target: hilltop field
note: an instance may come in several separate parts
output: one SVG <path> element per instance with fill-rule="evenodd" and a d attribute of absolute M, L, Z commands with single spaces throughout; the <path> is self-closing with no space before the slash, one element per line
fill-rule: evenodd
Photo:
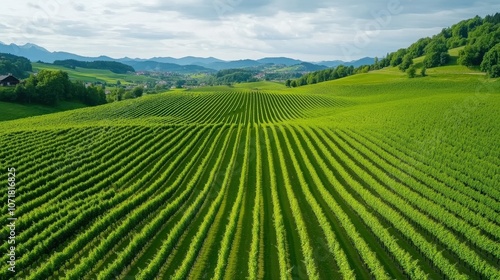
<path fill-rule="evenodd" d="M 62 66 L 50 64 L 40 63 L 33 63 L 33 71 L 47 70 L 56 71 L 60 70 L 68 73 L 70 79 L 75 80 L 88 82 L 101 83 L 106 83 L 111 85 L 115 85 L 119 81 L 125 85 L 129 84 L 133 82 L 153 82 L 157 80 L 150 77 L 132 74 L 120 74 L 114 73 L 109 70 L 91 69 L 76 67 L 73 69 Z"/>
<path fill-rule="evenodd" d="M 281 84 L 264 82 L 174 91 L 89 108 L 0 122 L 0 165 L 6 183 L 9 168 L 15 168 L 15 253 L 16 279 L 373 279 L 500 279 L 500 80 L 487 78 L 483 73 L 455 64 L 457 54 L 452 52 L 452 63 L 447 66 L 427 69 L 427 76 L 409 79 L 405 73 L 393 67 L 308 86 L 288 88 Z M 8 255 L 3 254 L 0 279 L 9 279 Z M 5 241 L 12 232 L 4 225 L 0 238 Z M 2 215 L 5 221 L 10 216 L 5 203 Z M 8 253 L 10 245 L 3 241 L 1 250 Z M 413 62 L 421 69 L 422 57 Z M 8 201 L 6 188 L 1 201 Z"/>

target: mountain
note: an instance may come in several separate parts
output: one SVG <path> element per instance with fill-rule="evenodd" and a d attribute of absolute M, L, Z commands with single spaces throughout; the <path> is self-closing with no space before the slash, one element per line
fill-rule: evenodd
<path fill-rule="evenodd" d="M 269 58 L 265 58 L 257 60 L 259 62 L 265 64 L 285 65 L 288 66 L 296 65 L 301 63 L 304 61 L 289 58 L 283 57 L 267 57 Z"/>
<path fill-rule="evenodd" d="M 345 63 L 344 61 L 339 60 L 335 60 L 333 61 L 326 61 L 316 62 L 313 64 L 319 65 L 323 65 L 332 68 L 336 67 Z"/>
<path fill-rule="evenodd" d="M 358 60 L 352 61 L 345 64 L 347 66 L 351 66 L 358 67 L 364 65 L 371 65 L 375 63 L 375 58 L 365 57 Z"/>
<path fill-rule="evenodd" d="M 375 58 L 365 57 L 358 60 L 354 60 L 349 62 L 345 62 L 340 60 L 328 61 L 323 61 L 315 63 L 313 64 L 328 66 L 326 67 L 333 68 L 339 66 L 339 65 L 350 66 L 358 67 L 364 65 L 371 65 L 375 62 Z"/>
<path fill-rule="evenodd" d="M 305 62 L 301 62 L 301 63 L 289 66 L 285 68 L 278 70 L 281 72 L 300 72 L 300 73 L 317 71 L 327 69 L 328 67 L 323 65 L 319 65 L 311 63 Z"/>
<path fill-rule="evenodd" d="M 132 67 L 137 71 L 147 71 L 166 72 L 189 73 L 209 73 L 216 72 L 215 70 L 196 65 L 182 65 L 171 63 L 164 63 L 150 60 L 146 61 L 132 61 L 122 61 L 123 64 L 126 64 Z"/>
<path fill-rule="evenodd" d="M 243 59 L 245 60 L 228 61 L 224 61 L 211 63 L 205 66 L 216 70 L 236 69 L 239 68 L 246 68 L 262 66 L 263 64 L 258 62 L 258 61 L 247 59 Z"/>
<path fill-rule="evenodd" d="M 52 63 L 57 60 L 67 60 L 71 59 L 81 61 L 113 61 L 115 60 L 107 56 L 91 57 L 87 57 L 74 54 L 66 52 L 51 52 L 40 46 L 30 43 L 20 46 L 13 44 L 8 45 L 0 43 L 0 52 L 4 53 L 8 53 L 19 56 L 25 57 L 32 61 L 41 61 L 49 63 Z"/>
<path fill-rule="evenodd" d="M 303 63 L 310 63 L 300 67 L 300 72 L 311 71 L 316 71 L 310 69 L 324 69 L 312 67 L 315 65 L 322 67 L 335 67 L 341 64 L 356 67 L 362 65 L 374 63 L 374 58 L 364 58 L 360 60 L 345 62 L 339 60 L 333 61 L 324 61 L 315 63 L 311 63 L 285 57 L 269 57 L 256 60 L 247 59 L 231 61 L 226 61 L 212 57 L 207 58 L 190 56 L 181 58 L 165 57 L 154 57 L 149 59 L 128 57 L 116 59 L 106 56 L 92 57 L 82 56 L 66 52 L 51 52 L 44 48 L 34 44 L 29 43 L 21 46 L 14 44 L 4 44 L 0 42 L 0 53 L 7 53 L 25 57 L 32 61 L 41 61 L 51 63 L 57 60 L 74 60 L 87 62 L 98 61 L 117 61 L 131 66 L 140 71 L 158 69 L 158 71 L 168 71 L 186 73 L 190 71 L 199 72 L 209 72 L 212 70 L 220 70 L 240 68 L 253 68 L 258 70 L 262 70 L 274 66 L 294 67 Z"/>
<path fill-rule="evenodd" d="M 200 57 L 189 56 L 181 58 L 163 57 L 154 57 L 148 60 L 155 61 L 165 63 L 171 63 L 181 65 L 194 65 L 205 66 L 214 63 L 220 62 L 224 62 L 224 61 L 216 58 L 210 57 L 206 58 Z"/>
<path fill-rule="evenodd" d="M 0 46 L 0 52 L 2 53 L 6 53 L 13 54 L 13 55 L 25 57 L 32 61 L 36 61 L 39 60 L 44 57 L 50 52 L 43 48 L 33 44 L 27 44 L 20 46 L 13 44 L 8 45 L 1 43 Z"/>

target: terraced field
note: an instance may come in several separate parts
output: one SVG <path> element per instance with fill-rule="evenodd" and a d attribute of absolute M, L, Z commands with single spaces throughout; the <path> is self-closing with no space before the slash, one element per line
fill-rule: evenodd
<path fill-rule="evenodd" d="M 447 78 L 422 80 L 420 84 L 401 79 L 385 84 L 372 84 L 367 80 L 375 73 L 359 77 L 360 85 L 348 80 L 297 89 L 266 90 L 238 88 L 216 91 L 210 89 L 162 94 L 96 107 L 0 123 L 0 163 L 7 179 L 7 168 L 14 167 L 16 180 L 16 274 L 7 270 L 7 255 L 2 262 L 1 279 L 324 279 L 500 279 L 500 168 L 499 83 L 472 76 L 473 82 L 449 84 L 446 90 L 432 84 L 444 83 Z M 1 240 L 7 240 L 9 227 L 2 227 Z M 2 251 L 9 251 L 10 244 L 2 242 Z M 2 215 L 6 221 L 8 210 L 5 204 Z M 2 201 L 7 201 L 5 190 Z"/>

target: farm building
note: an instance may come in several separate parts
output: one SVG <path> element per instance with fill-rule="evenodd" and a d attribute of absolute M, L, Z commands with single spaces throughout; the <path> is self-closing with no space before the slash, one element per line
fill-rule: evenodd
<path fill-rule="evenodd" d="M 13 76 L 14 75 L 8 74 L 10 75 L 4 75 L 0 76 L 0 86 L 14 86 L 20 83 L 20 80 Z"/>

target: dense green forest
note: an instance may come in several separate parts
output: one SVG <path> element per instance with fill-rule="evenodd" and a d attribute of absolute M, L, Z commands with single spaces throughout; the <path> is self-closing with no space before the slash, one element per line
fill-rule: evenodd
<path fill-rule="evenodd" d="M 129 72 L 135 72 L 134 68 L 128 65 L 119 62 L 113 61 L 94 61 L 90 62 L 80 61 L 71 59 L 67 60 L 56 60 L 53 64 L 73 69 L 77 67 L 85 68 L 94 69 L 108 70 L 114 73 L 121 74 L 125 74 Z"/>
<path fill-rule="evenodd" d="M 464 47 L 459 54 L 458 63 L 465 66 L 479 69 L 493 78 L 500 77 L 500 12 L 494 15 L 489 15 L 483 18 L 477 16 L 471 19 L 464 20 L 450 27 L 444 29 L 438 34 L 431 37 L 421 38 L 407 48 L 402 48 L 394 52 L 388 54 L 382 59 L 375 58 L 375 63 L 371 65 L 361 66 L 355 69 L 339 66 L 334 69 L 330 69 L 312 72 L 303 76 L 299 79 L 286 81 L 286 85 L 292 87 L 318 83 L 321 82 L 341 78 L 350 75 L 379 69 L 390 66 L 396 67 L 405 72 L 414 72 L 416 70 L 412 67 L 414 58 L 425 56 L 423 63 L 424 69 L 447 65 L 450 61 L 448 50 L 453 48 Z"/>
<path fill-rule="evenodd" d="M 9 73 L 19 78 L 23 78 L 28 77 L 29 74 L 27 72 L 32 72 L 32 66 L 30 61 L 26 58 L 4 53 L 0 53 L 0 75 L 5 75 Z"/>

